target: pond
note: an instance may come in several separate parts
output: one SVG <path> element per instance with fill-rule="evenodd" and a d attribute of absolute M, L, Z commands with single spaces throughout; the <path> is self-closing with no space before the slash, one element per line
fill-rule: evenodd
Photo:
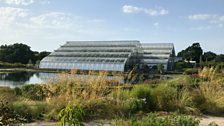
<path fill-rule="evenodd" d="M 105 79 L 101 81 L 104 81 L 114 85 L 118 84 L 122 84 L 126 82 L 127 82 L 126 77 L 122 76 L 103 76 L 103 78 L 98 76 L 99 75 L 78 74 L 74 75 L 69 74 L 65 74 L 41 72 L 19 71 L 21 72 L 16 71 L 18 72 L 0 72 L 0 87 L 9 87 L 13 88 L 18 87 L 29 84 L 45 84 L 50 82 L 53 83 L 62 78 L 65 79 L 72 79 L 76 81 L 80 81 L 80 82 L 84 83 L 89 80 L 95 81 L 97 79 Z M 150 82 L 150 80 L 167 80 L 172 78 L 172 76 L 168 75 L 150 75 L 146 78 L 148 79 L 144 82 Z M 128 82 L 134 84 L 138 82 Z"/>
<path fill-rule="evenodd" d="M 18 87 L 29 84 L 39 84 L 48 83 L 49 81 L 52 82 L 56 81 L 60 75 L 57 73 L 38 72 L 32 72 L 22 71 L 20 72 L 10 72 L 0 73 L 0 87 L 9 87 L 13 88 Z M 99 76 L 95 75 L 81 75 L 77 74 L 77 75 L 64 74 L 63 77 L 75 79 L 81 79 L 81 81 L 89 79 L 92 79 L 94 80 Z M 123 77 L 111 76 L 106 76 L 106 79 L 109 80 L 115 80 L 119 82 L 120 83 L 124 83 L 124 79 Z"/>

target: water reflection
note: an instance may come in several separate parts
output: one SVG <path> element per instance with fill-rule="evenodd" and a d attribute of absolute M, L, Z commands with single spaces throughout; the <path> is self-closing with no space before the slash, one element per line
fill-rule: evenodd
<path fill-rule="evenodd" d="M 18 82 L 25 82 L 29 80 L 31 76 L 32 77 L 34 74 L 34 72 L 28 72 L 24 71 L 22 72 L 17 72 L 3 73 L 0 74 L 0 79 L 3 80 L 8 80 Z"/>
<path fill-rule="evenodd" d="M 46 73 L 40 72 L 42 73 L 34 72 L 28 72 L 25 71 L 21 72 L 16 72 L 4 73 L 0 73 L 0 86 L 6 87 L 10 87 L 12 88 L 17 87 L 28 84 L 37 84 L 46 83 L 50 81 L 50 82 L 54 82 L 61 76 L 57 73 Z M 84 81 L 90 79 L 94 80 L 98 78 L 98 75 L 82 75 L 78 74 L 74 76 L 75 75 L 65 74 L 62 76 L 65 77 L 68 79 L 79 79 L 80 81 Z M 116 83 L 124 83 L 124 77 L 120 76 L 104 76 L 105 79 L 109 81 L 112 81 Z"/>

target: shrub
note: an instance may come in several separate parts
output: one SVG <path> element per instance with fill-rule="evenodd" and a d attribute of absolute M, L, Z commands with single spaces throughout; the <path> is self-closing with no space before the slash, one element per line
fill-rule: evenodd
<path fill-rule="evenodd" d="M 78 99 L 77 102 L 78 102 L 80 107 L 84 110 L 85 110 L 86 115 L 85 118 L 88 119 L 110 119 L 115 116 L 120 114 L 120 112 L 124 112 L 121 110 L 123 109 L 122 102 L 118 102 L 121 104 L 116 104 L 116 102 L 114 100 L 105 98 L 102 98 L 98 99 L 94 99 L 84 100 Z"/>
<path fill-rule="evenodd" d="M 148 85 L 138 85 L 134 87 L 131 91 L 131 95 L 135 98 L 136 98 L 140 100 L 135 100 L 136 105 L 143 105 L 138 107 L 140 109 L 138 110 L 143 110 L 147 111 L 154 110 L 155 108 L 155 101 L 154 101 L 155 99 L 153 95 L 151 87 Z"/>
<path fill-rule="evenodd" d="M 24 96 L 26 98 L 33 100 L 43 100 L 45 97 L 45 95 L 41 85 L 26 85 L 21 88 L 22 96 Z"/>
<path fill-rule="evenodd" d="M 67 107 L 63 109 L 59 112 L 58 116 L 60 120 L 61 121 L 57 124 L 60 126 L 65 126 L 67 122 L 69 126 L 76 126 L 76 125 L 80 126 L 84 126 L 83 122 L 82 124 L 83 118 L 85 114 L 83 110 L 83 109 L 78 106 L 67 106 Z"/>
<path fill-rule="evenodd" d="M 182 62 L 176 62 L 174 65 L 174 69 L 177 71 L 183 71 L 184 68 L 193 68 L 193 64 L 184 62 L 180 61 Z"/>
<path fill-rule="evenodd" d="M 193 69 L 188 68 L 188 70 L 187 68 L 184 72 L 185 75 L 189 75 L 198 74 L 198 69 L 193 68 Z"/>
<path fill-rule="evenodd" d="M 14 90 L 7 87 L 0 87 L 0 101 L 11 103 L 15 101 L 17 98 L 14 91 L 12 91 Z"/>
<path fill-rule="evenodd" d="M 176 109 L 175 101 L 177 96 L 177 89 L 166 84 L 161 84 L 157 86 L 153 91 L 154 95 L 155 95 L 156 101 L 157 109 L 165 111 L 172 111 Z"/>
<path fill-rule="evenodd" d="M 205 67 L 203 69 L 199 71 L 199 76 L 201 77 L 201 81 L 199 86 L 197 90 L 194 95 L 194 101 L 197 106 L 201 111 L 205 113 L 216 114 L 222 114 L 224 111 L 224 89 L 223 84 L 224 80 L 222 76 L 217 76 L 217 72 L 215 68 L 214 70 L 214 67 L 209 68 Z"/>
<path fill-rule="evenodd" d="M 21 100 L 16 102 L 12 105 L 12 110 L 13 108 L 14 112 L 23 117 L 29 122 L 34 120 L 36 119 L 38 120 L 43 119 L 44 115 L 44 112 L 45 114 L 47 110 L 46 109 L 46 104 L 44 102 L 40 102 L 28 101 Z"/>
<path fill-rule="evenodd" d="M 182 90 L 178 91 L 178 95 L 176 100 L 176 104 L 177 106 L 178 112 L 186 114 L 198 114 L 200 113 L 198 109 L 195 106 L 194 99 L 192 98 L 194 98 L 191 92 L 187 89 L 180 89 Z"/>
<path fill-rule="evenodd" d="M 4 125 L 6 126 L 14 124 L 14 125 L 17 124 L 21 123 L 25 121 L 25 119 L 21 117 L 21 116 L 16 113 L 9 107 L 7 101 L 6 103 L 1 101 L 0 104 L 0 125 Z"/>

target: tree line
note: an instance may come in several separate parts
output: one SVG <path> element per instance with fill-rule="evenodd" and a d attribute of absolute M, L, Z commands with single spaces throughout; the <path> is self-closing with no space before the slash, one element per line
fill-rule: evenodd
<path fill-rule="evenodd" d="M 18 43 L 14 43 L 16 44 L 6 45 L 1 45 L 0 48 L 0 61 L 4 62 L 13 63 L 31 64 L 37 64 L 45 57 L 50 54 L 50 52 L 44 51 L 40 52 L 36 51 L 32 51 L 30 47 L 31 46 L 25 45 L 27 44 Z"/>
<path fill-rule="evenodd" d="M 215 53 L 210 51 L 206 52 L 203 52 L 203 50 L 200 45 L 200 43 L 193 43 L 192 45 L 181 51 L 177 54 L 178 57 L 182 57 L 184 59 L 182 60 L 189 61 L 196 61 L 197 63 L 206 62 L 224 62 L 224 54 L 219 54 L 219 55 Z"/>
<path fill-rule="evenodd" d="M 20 43 L 14 43 L 16 44 L 6 45 L 1 45 L 0 48 L 0 61 L 4 62 L 13 63 L 32 64 L 36 64 L 45 57 L 50 54 L 50 52 L 44 51 L 40 52 L 31 50 L 30 46 Z M 206 52 L 203 53 L 203 49 L 201 48 L 200 43 L 193 43 L 192 45 L 181 51 L 177 54 L 178 57 L 182 57 L 184 59 L 182 60 L 191 61 L 196 61 L 197 63 L 202 62 L 212 62 L 210 61 L 219 62 L 224 62 L 224 54 L 219 54 L 219 55 L 215 53 L 210 51 Z"/>

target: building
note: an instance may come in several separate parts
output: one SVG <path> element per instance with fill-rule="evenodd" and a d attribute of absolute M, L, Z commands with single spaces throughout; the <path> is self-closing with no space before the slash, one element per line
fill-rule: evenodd
<path fill-rule="evenodd" d="M 142 44 L 136 40 L 129 41 L 68 41 L 58 49 L 53 52 L 48 56 L 41 60 L 39 67 L 43 69 L 59 69 L 68 70 L 72 69 L 85 70 L 94 70 L 98 71 L 102 70 L 109 71 L 119 71 L 123 72 L 130 69 L 137 64 L 146 64 L 152 67 L 153 65 L 162 64 L 164 65 L 164 69 L 167 70 L 172 69 L 172 60 L 175 55 L 174 48 L 173 44 L 166 43 L 160 44 L 154 44 L 146 43 Z"/>
<path fill-rule="evenodd" d="M 174 45 L 171 43 L 142 43 L 141 46 L 142 44 L 143 56 L 141 64 L 147 64 L 151 69 L 154 65 L 155 66 L 158 64 L 162 64 L 164 68 L 164 70 L 172 70 L 173 68 L 174 59 L 175 55 Z"/>

